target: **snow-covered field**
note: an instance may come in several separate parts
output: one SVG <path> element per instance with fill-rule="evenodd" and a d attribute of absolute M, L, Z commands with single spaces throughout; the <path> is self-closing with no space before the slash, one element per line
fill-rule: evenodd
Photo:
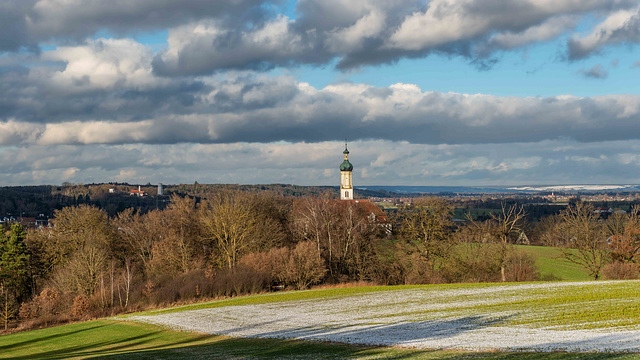
<path fill-rule="evenodd" d="M 567 310 L 560 304 L 545 302 L 549 295 L 585 291 L 610 284 L 616 286 L 614 282 L 582 282 L 575 283 L 521 284 L 459 289 L 424 288 L 366 293 L 340 297 L 250 305 L 230 306 L 133 317 L 127 319 L 153 323 L 176 329 L 238 337 L 281 338 L 326 341 L 360 344 L 394 346 L 427 349 L 495 350 L 640 352 L 640 327 L 634 325 L 616 326 L 616 322 L 603 319 L 596 324 L 563 323 L 560 318 Z M 597 312 L 601 310 L 597 301 L 590 301 L 581 306 L 592 307 L 589 311 Z M 603 299 L 607 306 L 618 306 L 615 299 Z M 535 307 L 537 295 L 541 302 Z M 627 298 L 619 301 L 634 301 Z"/>
<path fill-rule="evenodd" d="M 618 190 L 629 189 L 637 187 L 637 185 L 554 185 L 550 186 L 523 186 L 507 188 L 512 190 L 529 191 L 603 191 L 607 190 L 609 191 Z"/>

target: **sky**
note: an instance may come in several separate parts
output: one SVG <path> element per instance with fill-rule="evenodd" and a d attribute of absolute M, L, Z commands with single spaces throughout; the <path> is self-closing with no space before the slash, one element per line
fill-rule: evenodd
<path fill-rule="evenodd" d="M 63 0 L 5 0 L 0 3 L 0 185 L 123 182 L 147 184 L 207 183 L 337 185 L 345 138 L 354 167 L 354 185 L 453 185 L 640 184 L 640 3 L 636 0 Z"/>

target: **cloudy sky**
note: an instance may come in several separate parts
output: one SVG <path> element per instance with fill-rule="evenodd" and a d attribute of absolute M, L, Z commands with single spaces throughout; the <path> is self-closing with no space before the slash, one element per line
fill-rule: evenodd
<path fill-rule="evenodd" d="M 304 185 L 337 185 L 345 138 L 349 141 L 356 185 L 483 185 L 640 183 L 640 3 L 636 0 L 114 0 L 3 0 L 0 4 L 0 185 L 108 182 L 155 183 L 290 183 Z"/>

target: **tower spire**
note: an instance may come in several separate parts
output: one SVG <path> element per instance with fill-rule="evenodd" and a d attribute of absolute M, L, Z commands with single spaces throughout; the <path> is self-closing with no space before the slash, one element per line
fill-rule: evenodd
<path fill-rule="evenodd" d="M 349 161 L 348 157 L 349 153 L 347 145 L 347 141 L 345 138 L 345 150 L 343 151 L 344 157 L 344 162 L 340 165 L 341 177 L 340 198 L 343 200 L 353 200 L 353 192 L 352 175 L 353 165 Z"/>

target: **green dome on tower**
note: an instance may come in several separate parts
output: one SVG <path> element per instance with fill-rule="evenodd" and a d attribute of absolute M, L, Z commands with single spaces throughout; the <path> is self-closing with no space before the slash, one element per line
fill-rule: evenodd
<path fill-rule="evenodd" d="M 352 171 L 353 169 L 353 165 L 349 162 L 348 157 L 349 151 L 348 151 L 346 143 L 345 144 L 345 150 L 343 151 L 344 157 L 345 158 L 343 162 L 340 166 L 340 170 L 343 171 Z"/>
<path fill-rule="evenodd" d="M 353 166 L 348 160 L 344 160 L 342 164 L 340 166 L 340 170 L 343 171 L 351 171 L 353 170 Z"/>

